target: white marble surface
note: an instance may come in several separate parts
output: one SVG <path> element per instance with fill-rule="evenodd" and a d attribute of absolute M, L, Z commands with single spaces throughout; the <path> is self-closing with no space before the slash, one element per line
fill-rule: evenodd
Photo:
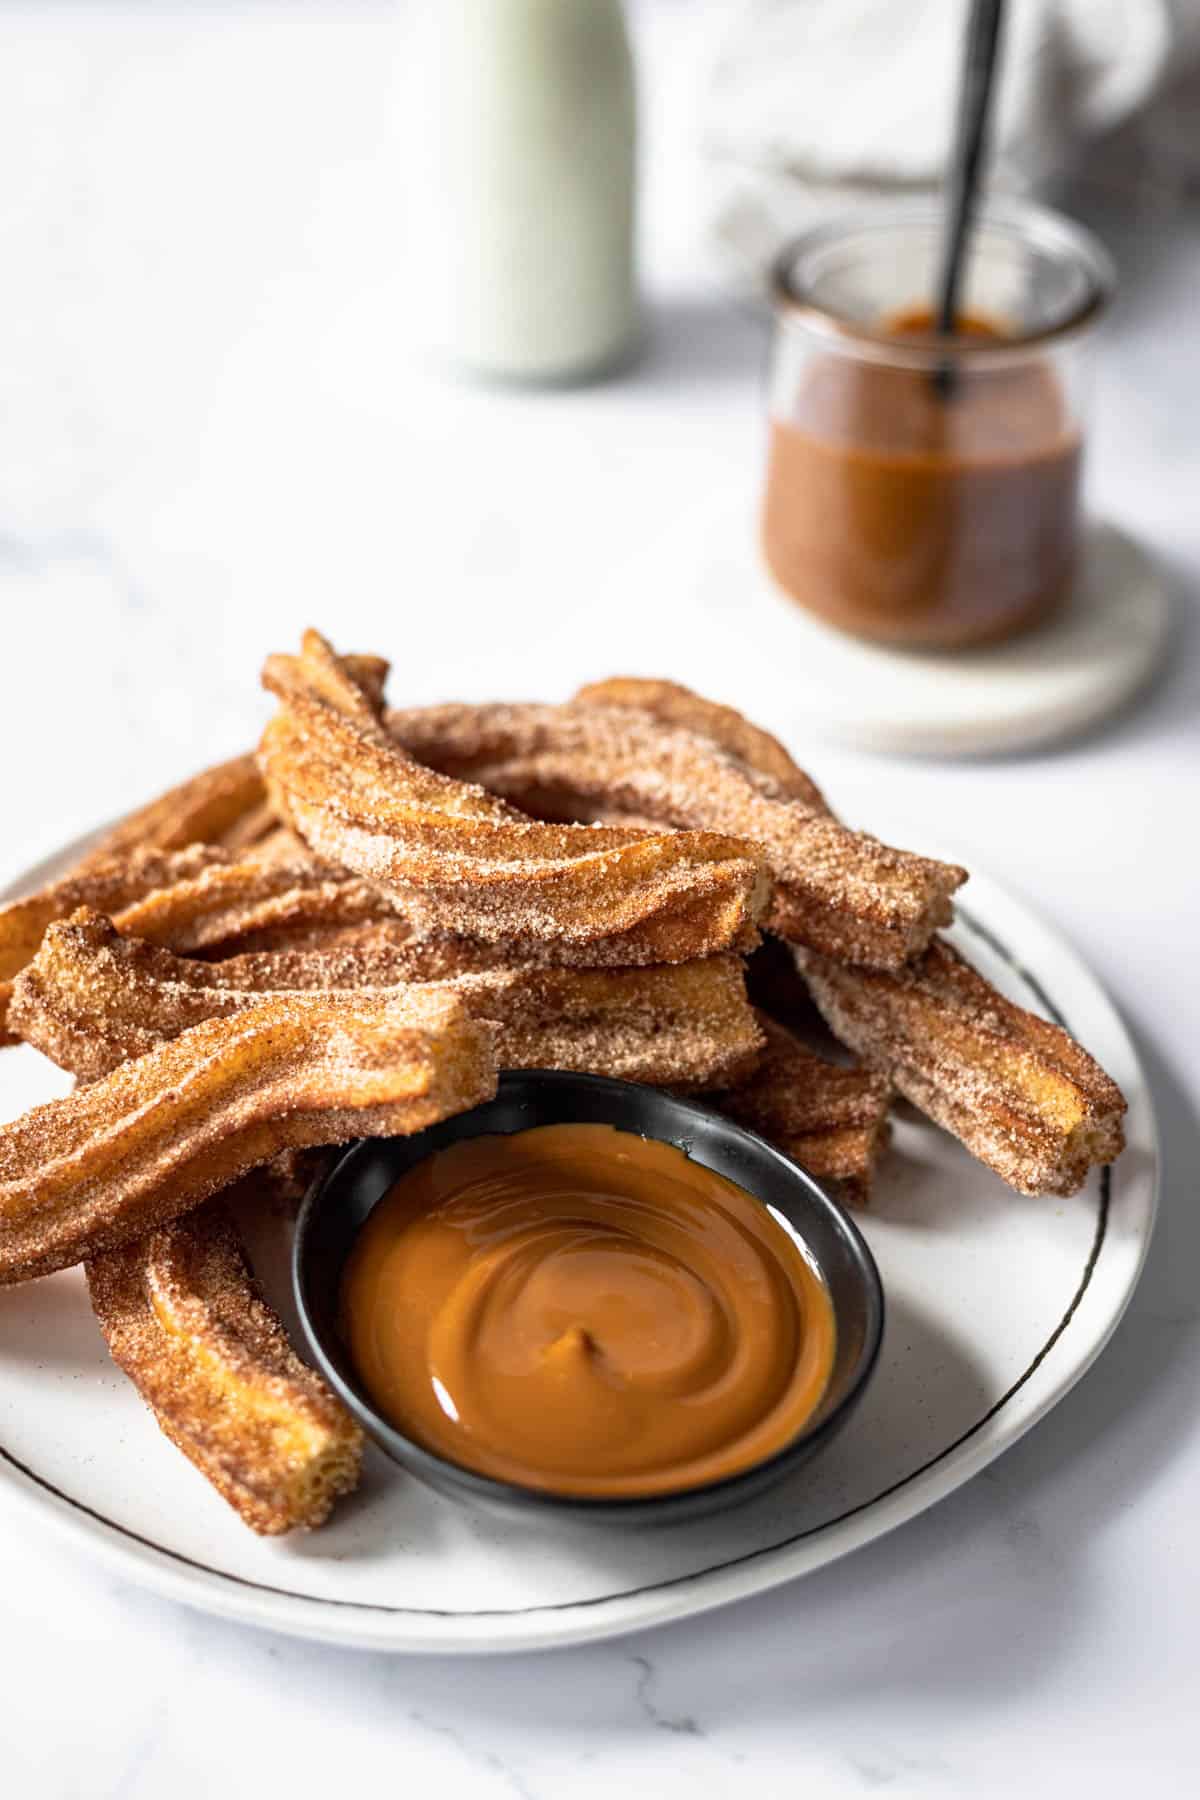
<path fill-rule="evenodd" d="M 4 684 L 1 874 L 252 735 L 262 710 L 252 674 L 263 652 L 319 621 L 343 642 L 392 652 L 397 693 L 560 693 L 580 675 L 654 664 L 715 686 L 790 732 L 840 806 L 859 821 L 951 843 L 1037 901 L 1102 972 L 1139 1036 L 1157 1089 L 1169 1172 L 1163 1215 L 1144 1285 L 1114 1344 L 1066 1404 L 988 1474 L 894 1537 L 802 1583 L 698 1622 L 587 1651 L 458 1665 L 333 1653 L 207 1621 L 112 1581 L 22 1519 L 7 1516 L 0 1542 L 0 1767 L 12 1795 L 147 1797 L 266 1787 L 304 1797 L 367 1782 L 484 1796 L 793 1794 L 993 1795 L 1196 1791 L 1195 1672 L 1200 1646 L 1200 1475 L 1195 932 L 1200 888 L 1194 824 L 1200 702 L 1196 583 L 1200 570 L 1200 226 L 1181 212 L 1134 239 L 1124 308 L 1105 353 L 1095 491 L 1101 506 L 1150 539 L 1173 572 L 1180 625 L 1169 674 L 1148 701 L 1106 733 L 1043 757 L 950 765 L 886 762 L 808 745 L 789 708 L 787 670 L 737 650 L 738 598 L 699 612 L 672 583 L 666 546 L 697 541 L 719 502 L 750 502 L 760 462 L 760 332 L 710 290 L 695 242 L 696 185 L 686 146 L 694 69 L 717 7 L 661 0 L 637 13 L 649 97 L 646 232 L 651 331 L 644 360 L 625 381 L 572 394 L 514 394 L 450 384 L 407 349 L 402 204 L 403 39 L 395 10 L 329 5 L 0 6 L 0 593 Z"/>

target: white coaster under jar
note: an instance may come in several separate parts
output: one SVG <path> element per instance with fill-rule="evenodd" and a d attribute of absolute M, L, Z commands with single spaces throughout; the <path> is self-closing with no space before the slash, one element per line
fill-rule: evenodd
<path fill-rule="evenodd" d="M 706 542 L 707 560 L 699 582 L 708 596 L 721 592 L 720 611 L 738 606 L 739 622 L 756 655 L 786 670 L 795 731 L 870 750 L 948 756 L 1010 752 L 1041 746 L 1080 733 L 1120 710 L 1161 666 L 1169 639 L 1170 597 L 1162 572 L 1141 544 L 1113 525 L 1099 521 L 1088 527 L 1079 574 L 1065 607 L 1047 622 L 1011 640 L 964 650 L 919 651 L 876 645 L 845 635 L 819 620 L 780 592 L 762 563 L 756 539 L 736 522 L 724 521 L 721 533 Z"/>

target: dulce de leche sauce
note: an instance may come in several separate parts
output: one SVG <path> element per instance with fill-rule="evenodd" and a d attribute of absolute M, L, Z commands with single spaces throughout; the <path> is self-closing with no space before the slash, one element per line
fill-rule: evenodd
<path fill-rule="evenodd" d="M 784 1447 L 801 1429 L 822 1398 L 834 1360 L 835 1334 L 831 1297 L 789 1232 L 752 1196 L 671 1146 L 598 1124 L 548 1126 L 457 1142 L 408 1171 L 372 1211 L 351 1253 L 342 1287 L 343 1330 L 360 1378 L 379 1410 L 406 1435 L 446 1458 L 495 1478 L 567 1494 L 633 1497 L 701 1485 L 744 1469 Z"/>
<path fill-rule="evenodd" d="M 949 362 L 950 379 L 939 382 L 937 363 L 909 366 L 848 352 L 824 351 L 807 360 L 772 424 L 763 530 L 764 555 L 774 579 L 791 597 L 845 631 L 871 639 L 915 646 L 962 645 L 1008 635 L 1048 613 L 1066 590 L 1076 553 L 1081 446 L 1054 369 L 1035 354 L 1012 361 L 972 359 L 969 347 Z M 916 309 L 888 320 L 884 327 L 898 342 L 928 347 L 933 340 L 929 311 Z M 958 328 L 968 337 L 1004 338 L 1004 330 L 981 320 L 964 320 Z"/>

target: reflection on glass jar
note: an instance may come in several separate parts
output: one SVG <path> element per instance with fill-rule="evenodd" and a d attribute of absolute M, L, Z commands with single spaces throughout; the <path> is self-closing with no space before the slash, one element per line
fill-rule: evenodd
<path fill-rule="evenodd" d="M 1009 635 L 1047 615 L 1069 586 L 1078 542 L 1087 373 L 1092 333 L 1112 288 L 1108 257 L 1083 230 L 1043 210 L 1022 206 L 986 214 L 976 227 L 960 331 L 949 346 L 934 332 L 931 305 L 941 223 L 937 207 L 923 200 L 866 221 L 829 224 L 809 233 L 782 256 L 775 272 L 776 331 L 770 393 L 770 448 L 763 526 L 764 557 L 775 581 L 791 598 L 849 633 L 908 646 L 960 646 Z"/>

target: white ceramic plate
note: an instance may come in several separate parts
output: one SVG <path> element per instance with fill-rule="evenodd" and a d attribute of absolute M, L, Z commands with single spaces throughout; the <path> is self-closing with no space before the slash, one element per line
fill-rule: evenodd
<path fill-rule="evenodd" d="M 513 1651 L 596 1639 L 705 1610 L 802 1575 L 881 1535 L 930 1506 L 986 1466 L 1061 1400 L 1105 1345 L 1132 1293 L 1146 1254 L 1155 1212 L 1158 1155 L 1151 1099 L 1131 1041 L 1101 987 L 1053 932 L 986 878 L 974 875 L 955 937 L 992 980 L 1021 1003 L 1063 1021 L 1101 1060 L 1129 1096 L 1128 1151 L 1071 1201 L 1018 1198 L 942 1133 L 914 1118 L 901 1119 L 872 1211 L 860 1220 L 882 1270 L 889 1313 L 880 1367 L 856 1416 L 828 1453 L 762 1498 L 708 1521 L 638 1533 L 584 1525 L 523 1527 L 472 1512 L 409 1481 L 372 1450 L 362 1488 L 322 1531 L 293 1540 L 257 1540 L 158 1432 L 135 1392 L 108 1361 L 78 1270 L 0 1292 L 0 1502 L 11 1509 L 10 1530 L 54 1526 L 123 1575 L 171 1598 L 238 1620 L 341 1644 L 409 1652 Z M 29 1049 L 0 1052 L 0 1118 L 66 1090 L 67 1081 Z M 279 1301 L 282 1243 L 254 1245 L 268 1287 Z M 78 851 L 74 848 L 21 882 L 22 891 L 49 877 Z"/>

